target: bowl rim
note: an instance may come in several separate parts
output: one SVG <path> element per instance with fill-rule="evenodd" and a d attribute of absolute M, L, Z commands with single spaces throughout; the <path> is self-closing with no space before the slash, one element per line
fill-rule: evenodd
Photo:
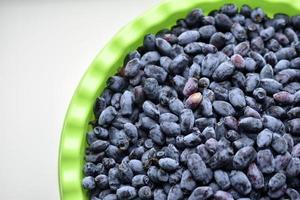
<path fill-rule="evenodd" d="M 66 114 L 61 134 L 59 149 L 58 167 L 59 185 L 60 198 L 64 200 L 83 200 L 87 199 L 86 193 L 81 187 L 82 170 L 83 160 L 83 155 L 85 144 L 85 135 L 88 128 L 88 123 L 92 116 L 92 108 L 96 98 L 103 90 L 106 84 L 106 80 L 112 75 L 116 73 L 127 53 L 137 48 L 142 42 L 143 36 L 148 33 L 155 33 L 155 30 L 159 30 L 168 27 L 172 24 L 175 24 L 176 20 L 185 16 L 187 12 L 195 8 L 203 8 L 206 12 L 219 7 L 226 3 L 233 3 L 240 7 L 242 4 L 247 4 L 253 7 L 262 7 L 265 11 L 268 7 L 268 14 L 273 14 L 279 12 L 294 15 L 300 13 L 300 1 L 296 2 L 292 0 L 183 0 L 165 0 L 135 19 L 119 31 L 105 46 L 96 57 L 86 71 L 73 95 Z"/>

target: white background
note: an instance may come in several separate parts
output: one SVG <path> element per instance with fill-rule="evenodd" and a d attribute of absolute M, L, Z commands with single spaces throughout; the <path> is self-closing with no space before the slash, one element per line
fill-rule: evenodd
<path fill-rule="evenodd" d="M 81 77 L 97 53 L 121 27 L 125 25 L 132 19 L 159 2 L 159 0 L 99 0 L 90 1 L 78 0 L 74 1 L 68 0 L 44 1 L 36 0 L 22 1 L 0 0 L 0 132 L 0 198 L 4 200 L 52 200 L 59 199 L 57 167 L 59 142 L 61 129 L 68 104 Z"/>

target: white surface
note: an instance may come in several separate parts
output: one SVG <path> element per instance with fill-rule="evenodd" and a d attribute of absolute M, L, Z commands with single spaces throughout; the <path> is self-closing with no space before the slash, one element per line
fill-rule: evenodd
<path fill-rule="evenodd" d="M 122 26 L 126 25 L 129 21 L 157 3 L 160 0 L 109 0 L 87 1 L 40 1 L 36 0 L 26 1 L 6 1 L 0 0 L 0 7 L 0 123 L 1 130 L 0 135 L 0 183 L 1 199 L 6 200 L 52 200 L 59 199 L 57 171 L 58 149 L 61 129 L 69 101 L 81 77 L 96 54 Z"/>

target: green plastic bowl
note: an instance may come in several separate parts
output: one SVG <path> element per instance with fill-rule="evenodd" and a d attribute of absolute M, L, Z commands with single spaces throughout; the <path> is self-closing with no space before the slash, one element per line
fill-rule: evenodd
<path fill-rule="evenodd" d="M 88 200 L 87 193 L 82 189 L 81 185 L 84 151 L 86 146 L 85 135 L 89 128 L 88 122 L 93 118 L 92 113 L 93 105 L 97 96 L 99 96 L 105 87 L 106 81 L 111 75 L 115 74 L 121 66 L 126 54 L 135 49 L 142 44 L 143 36 L 148 33 L 154 33 L 163 28 L 170 27 L 175 24 L 176 19 L 184 17 L 190 11 L 194 8 L 201 8 L 206 14 L 210 11 L 218 8 L 225 3 L 234 3 L 239 6 L 247 4 L 253 7 L 261 7 L 270 17 L 275 13 L 285 13 L 291 15 L 300 14 L 300 1 L 296 0 L 209 0 L 166 0 L 136 19 L 126 26 L 111 39 L 111 40 L 97 56 L 87 70 L 73 96 L 66 115 L 61 137 L 59 156 L 59 177 L 60 195 L 62 200 Z"/>

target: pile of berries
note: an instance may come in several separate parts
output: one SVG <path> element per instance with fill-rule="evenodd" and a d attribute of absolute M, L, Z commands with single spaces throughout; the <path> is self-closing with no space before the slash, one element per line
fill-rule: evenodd
<path fill-rule="evenodd" d="M 156 35 L 150 34 L 146 35 L 142 46 L 128 55 L 124 62 L 124 66 L 118 74 L 109 78 L 106 88 L 95 103 L 94 112 L 96 120 L 92 122 L 93 130 L 87 133 L 88 146 L 85 157 L 83 187 L 89 191 L 90 200 L 136 200 L 140 199 L 169 200 L 203 200 L 207 199 L 224 200 L 241 199 L 239 200 L 300 199 L 300 23 L 300 16 L 288 16 L 284 14 L 275 14 L 271 20 L 260 8 L 251 9 L 247 4 L 238 9 L 234 4 L 226 4 L 218 10 L 211 11 L 206 17 L 200 9 L 195 9 L 189 13 L 185 19 L 179 19 L 172 28 L 159 31 Z"/>

